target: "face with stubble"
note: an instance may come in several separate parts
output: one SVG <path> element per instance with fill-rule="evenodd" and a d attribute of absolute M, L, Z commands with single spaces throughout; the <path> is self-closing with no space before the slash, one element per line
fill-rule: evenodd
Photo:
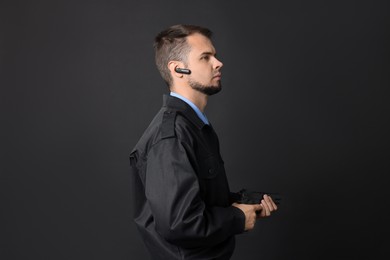
<path fill-rule="evenodd" d="M 190 50 L 188 54 L 187 63 L 188 68 L 191 70 L 191 74 L 188 77 L 188 84 L 194 89 L 200 92 L 208 95 L 212 95 L 217 93 L 222 89 L 221 80 L 221 69 L 223 65 L 216 57 L 216 51 L 211 41 L 206 37 L 200 34 L 196 33 L 187 37 L 187 42 L 190 46 Z"/>

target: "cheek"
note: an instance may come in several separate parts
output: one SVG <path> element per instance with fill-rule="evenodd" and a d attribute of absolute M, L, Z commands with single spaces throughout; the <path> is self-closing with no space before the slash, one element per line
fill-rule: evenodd
<path fill-rule="evenodd" d="M 208 73 L 202 73 L 199 77 L 199 81 L 205 83 L 203 84 L 208 84 L 211 80 L 210 74 Z"/>
<path fill-rule="evenodd" d="M 207 83 L 211 81 L 212 79 L 213 72 L 211 71 L 209 66 L 204 66 L 200 64 L 194 64 L 191 66 L 188 67 L 192 70 L 191 78 L 192 76 L 192 79 L 198 82 L 206 84 Z"/>
<path fill-rule="evenodd" d="M 209 78 L 208 76 L 209 74 L 203 69 L 198 68 L 191 70 L 193 71 L 192 75 L 193 79 L 197 80 L 198 81 L 203 81 L 208 79 Z"/>

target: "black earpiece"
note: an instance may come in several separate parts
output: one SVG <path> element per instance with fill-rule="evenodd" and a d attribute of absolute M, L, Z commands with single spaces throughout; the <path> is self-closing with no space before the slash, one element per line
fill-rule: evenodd
<path fill-rule="evenodd" d="M 175 70 L 177 73 L 186 74 L 191 74 L 191 71 L 188 69 L 179 68 L 175 68 Z"/>

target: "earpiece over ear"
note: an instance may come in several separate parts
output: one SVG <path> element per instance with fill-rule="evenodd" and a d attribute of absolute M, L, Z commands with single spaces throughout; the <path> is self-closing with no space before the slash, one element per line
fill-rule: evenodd
<path fill-rule="evenodd" d="M 191 74 L 191 70 L 187 69 L 180 68 L 176 67 L 175 70 L 177 73 L 186 74 Z"/>

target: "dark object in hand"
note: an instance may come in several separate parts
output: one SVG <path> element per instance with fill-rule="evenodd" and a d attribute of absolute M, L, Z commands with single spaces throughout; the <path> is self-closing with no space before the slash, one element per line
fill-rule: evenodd
<path fill-rule="evenodd" d="M 245 189 L 241 189 L 237 194 L 238 195 L 235 200 L 235 202 L 242 204 L 259 204 L 263 198 L 263 195 L 266 194 L 270 196 L 276 205 L 280 205 L 281 198 L 279 194 L 278 193 L 262 192 L 253 191 L 249 191 Z"/>

